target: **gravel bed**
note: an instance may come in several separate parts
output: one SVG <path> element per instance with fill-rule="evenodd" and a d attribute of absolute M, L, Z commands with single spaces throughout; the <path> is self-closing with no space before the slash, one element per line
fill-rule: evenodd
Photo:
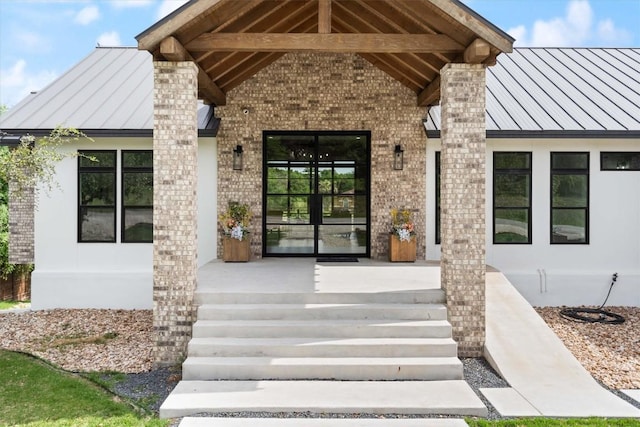
<path fill-rule="evenodd" d="M 103 378 L 107 384 L 112 379 L 111 391 L 155 412 L 180 379 L 179 367 L 152 370 L 152 312 L 148 310 L 51 310 L 42 311 L 8 310 L 0 312 L 0 348 L 31 353 L 67 370 L 77 372 L 104 372 Z M 639 404 L 616 390 L 621 389 L 640 389 L 640 307 L 606 307 L 610 311 L 623 315 L 627 320 L 621 325 L 586 324 L 567 320 L 559 316 L 559 307 L 535 309 L 582 364 L 600 383 L 640 409 Z M 484 359 L 462 359 L 465 379 L 489 409 L 489 420 L 502 418 L 478 390 L 482 388 L 509 387 L 507 383 L 497 375 Z M 226 416 L 333 417 L 358 417 L 373 418 L 381 416 L 373 414 L 328 414 L 294 413 L 271 414 L 259 413 L 231 413 Z M 108 372 L 119 372 L 127 375 L 117 375 Z M 405 417 L 391 415 L 387 417 Z"/>

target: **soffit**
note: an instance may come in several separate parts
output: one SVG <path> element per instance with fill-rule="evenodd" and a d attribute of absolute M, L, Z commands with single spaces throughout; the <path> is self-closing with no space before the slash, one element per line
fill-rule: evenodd
<path fill-rule="evenodd" d="M 418 105 L 435 105 L 439 99 L 439 72 L 445 64 L 453 62 L 472 62 L 493 65 L 499 53 L 512 51 L 513 39 L 456 0 L 193 0 L 138 36 L 138 48 L 152 53 L 155 60 L 194 60 L 199 68 L 199 97 L 212 104 L 224 105 L 228 92 L 288 52 L 315 51 L 356 53 L 416 93 Z"/>

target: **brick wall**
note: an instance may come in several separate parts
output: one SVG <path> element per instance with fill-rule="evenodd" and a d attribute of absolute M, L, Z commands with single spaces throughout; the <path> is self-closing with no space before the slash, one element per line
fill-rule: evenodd
<path fill-rule="evenodd" d="M 289 53 L 228 93 L 226 106 L 216 108 L 216 113 L 222 120 L 218 136 L 218 210 L 224 212 L 230 200 L 250 204 L 255 215 L 252 225 L 251 242 L 253 256 L 260 256 L 262 240 L 261 226 L 262 204 L 262 130 L 371 130 L 371 258 L 387 258 L 390 223 L 389 210 L 394 207 L 407 207 L 415 210 L 414 218 L 418 232 L 418 259 L 425 256 L 425 172 L 426 141 L 422 121 L 426 113 L 425 109 L 416 107 L 416 94 L 358 56 L 349 54 Z M 243 145 L 243 171 L 232 171 L 232 149 L 239 144 Z M 404 150 L 404 171 L 393 170 L 393 151 L 396 144 L 401 144 Z"/>
<path fill-rule="evenodd" d="M 9 184 L 9 201 L 8 205 L 9 217 L 9 262 L 15 264 L 32 264 L 34 261 L 34 235 L 35 193 L 33 187 L 26 188 L 18 193 L 15 188 L 16 184 L 11 182 Z"/>
<path fill-rule="evenodd" d="M 156 366 L 176 364 L 184 357 L 195 317 L 193 301 L 197 278 L 197 201 L 196 197 L 197 181 L 197 67 L 192 62 L 154 62 L 154 134 L 153 143 L 154 165 L 154 212 L 153 225 L 154 231 L 153 254 L 154 261 L 153 278 L 154 316 L 154 356 Z"/>
<path fill-rule="evenodd" d="M 460 64 L 449 64 L 444 66 L 441 73 L 441 104 L 442 108 L 441 127 L 441 274 L 442 286 L 446 293 L 449 319 L 452 325 L 454 338 L 458 343 L 458 352 L 460 357 L 478 357 L 482 355 L 485 338 L 485 163 L 486 140 L 485 107 L 485 69 L 483 65 Z"/>

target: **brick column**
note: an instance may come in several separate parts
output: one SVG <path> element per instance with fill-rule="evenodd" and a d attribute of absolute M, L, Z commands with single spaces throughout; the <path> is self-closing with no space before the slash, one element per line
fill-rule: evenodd
<path fill-rule="evenodd" d="M 17 185 L 15 182 L 9 181 L 9 188 L 8 215 L 9 225 L 9 262 L 15 264 L 30 264 L 34 262 L 34 225 L 35 193 L 33 187 L 28 187 L 20 191 L 16 189 Z"/>
<path fill-rule="evenodd" d="M 486 144 L 485 97 L 485 69 L 483 65 L 467 64 L 446 64 L 441 71 L 441 144 L 441 282 L 446 294 L 449 319 L 453 327 L 453 337 L 458 343 L 459 357 L 482 357 L 485 338 L 485 170 Z"/>
<path fill-rule="evenodd" d="M 156 366 L 172 365 L 182 361 L 191 335 L 195 312 L 193 298 L 197 280 L 197 151 L 198 147 L 197 130 L 197 68 L 193 62 L 154 62 L 154 126 L 153 147 L 154 169 L 154 207 L 153 224 L 154 232 L 153 255 L 154 340 L 154 361 Z"/>

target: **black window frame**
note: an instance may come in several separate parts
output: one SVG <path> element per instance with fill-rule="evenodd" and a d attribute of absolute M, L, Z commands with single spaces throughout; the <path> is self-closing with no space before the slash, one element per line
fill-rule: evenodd
<path fill-rule="evenodd" d="M 78 150 L 77 173 L 77 243 L 116 243 L 117 239 L 117 150 Z M 82 174 L 100 173 L 110 173 L 113 175 L 113 205 L 86 205 L 81 203 L 81 178 Z M 113 208 L 113 239 L 107 240 L 100 240 L 90 239 L 84 240 L 82 237 L 82 211 L 86 208 L 95 208 L 97 207 L 105 209 L 108 208 Z M 113 157 L 113 166 L 101 166 L 97 163 L 91 166 L 83 166 L 82 163 L 96 154 L 104 154 L 109 152 Z"/>
<path fill-rule="evenodd" d="M 153 160 L 153 150 L 145 149 L 138 150 L 121 150 L 121 163 L 120 180 L 121 184 L 120 207 L 121 208 L 120 217 L 121 224 L 120 231 L 120 235 L 121 243 L 153 243 L 153 237 L 149 240 L 129 240 L 125 239 L 126 209 L 151 209 L 153 213 L 153 204 L 149 205 L 132 205 L 130 206 L 125 204 L 125 174 L 138 173 L 151 173 L 153 178 L 153 165 L 149 167 L 137 166 L 126 166 L 125 161 L 125 155 L 128 153 L 147 153 L 151 154 Z M 153 193 L 153 182 L 152 184 L 152 195 Z"/>
<path fill-rule="evenodd" d="M 607 151 L 603 152 L 600 152 L 600 171 L 612 171 L 629 172 L 640 171 L 640 151 Z M 631 161 L 631 165 L 636 164 L 638 165 L 634 167 L 624 168 L 611 168 L 605 167 L 605 155 L 624 155 L 637 156 L 637 161 Z"/>
<path fill-rule="evenodd" d="M 550 225 L 549 232 L 550 244 L 555 245 L 588 245 L 590 240 L 590 152 L 564 151 L 550 152 L 550 206 L 550 218 L 549 216 Z M 576 206 L 572 206 L 554 207 L 554 195 L 553 184 L 555 175 L 586 175 L 586 207 Z M 584 208 L 585 214 L 584 241 L 574 241 L 570 240 L 562 241 L 554 241 L 554 223 L 553 225 L 554 210 L 569 210 L 571 209 L 575 210 Z M 554 155 L 579 155 L 586 156 L 586 168 L 554 168 Z"/>
<path fill-rule="evenodd" d="M 532 169 L 533 157 L 532 152 L 526 151 L 493 151 L 493 178 L 492 197 L 493 201 L 492 212 L 492 220 L 493 224 L 492 237 L 493 244 L 498 245 L 531 245 L 533 240 L 532 235 L 532 200 L 533 196 L 532 189 Z M 496 241 L 496 212 L 500 210 L 513 210 L 515 209 L 520 210 L 527 209 L 527 241 L 519 242 L 510 242 Z M 515 176 L 528 176 L 528 205 L 526 208 L 521 206 L 496 206 L 496 185 L 497 177 L 502 175 Z M 510 155 L 526 155 L 528 158 L 528 168 L 510 168 L 496 169 L 496 157 L 503 154 Z"/>
<path fill-rule="evenodd" d="M 435 154 L 435 221 L 435 244 L 441 244 L 441 151 L 436 151 Z"/>

